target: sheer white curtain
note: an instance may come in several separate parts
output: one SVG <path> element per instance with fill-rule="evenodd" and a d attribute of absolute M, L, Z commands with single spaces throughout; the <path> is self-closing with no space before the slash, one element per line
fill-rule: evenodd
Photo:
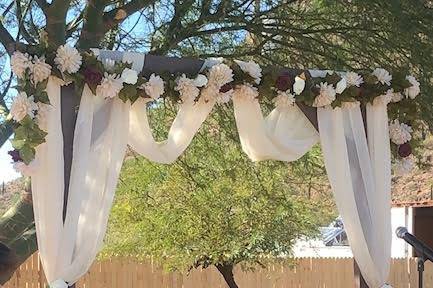
<path fill-rule="evenodd" d="M 35 218 L 40 256 L 50 287 L 60 288 L 76 282 L 81 276 L 85 274 L 92 263 L 102 243 L 121 165 L 123 160 L 127 143 L 130 104 L 123 103 L 117 99 L 105 101 L 95 97 L 88 87 L 84 88 L 75 131 L 73 157 L 69 191 L 68 205 L 65 222 L 62 221 L 64 176 L 63 157 L 63 143 L 60 116 L 60 84 L 50 79 L 47 89 L 53 109 L 50 111 L 47 142 L 38 148 L 36 159 L 39 166 L 32 178 L 32 191 L 34 199 Z M 95 118 L 97 110 L 105 108 L 104 118 Z"/>
<path fill-rule="evenodd" d="M 386 104 L 376 104 L 367 106 L 367 115 L 368 145 L 364 126 L 359 106 L 350 108 L 318 108 L 318 118 L 320 137 L 326 168 L 338 208 L 343 220 L 348 239 L 355 258 L 366 281 L 371 288 L 381 287 L 386 281 L 388 277 L 390 266 L 391 237 L 390 200 L 390 184 L 391 180 L 389 140 Z"/>
<path fill-rule="evenodd" d="M 196 103 L 184 103 L 180 105 L 177 115 L 169 131 L 167 140 L 160 142 L 155 141 L 148 121 L 146 105 L 146 101 L 139 100 L 132 106 L 130 114 L 129 137 L 128 143 L 132 149 L 148 159 L 155 162 L 167 164 L 175 161 L 184 151 L 188 146 L 199 129 L 213 108 L 215 101 L 207 101 L 200 100 Z"/>
<path fill-rule="evenodd" d="M 293 161 L 298 159 L 311 149 L 312 146 L 318 142 L 318 134 L 316 130 L 300 109 L 295 105 L 282 108 L 283 109 L 276 108 L 264 119 L 258 100 L 242 99 L 242 97 L 233 97 L 234 112 L 239 136 L 243 151 L 247 154 L 252 161 L 257 161 L 271 159 L 285 161 Z"/>

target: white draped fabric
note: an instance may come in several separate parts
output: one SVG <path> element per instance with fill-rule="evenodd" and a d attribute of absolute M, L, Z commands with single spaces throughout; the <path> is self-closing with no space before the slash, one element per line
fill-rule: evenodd
<path fill-rule="evenodd" d="M 129 104 L 125 104 L 117 99 L 103 105 L 107 107 L 104 121 L 109 125 L 92 125 L 95 112 L 102 106 L 99 99 L 86 87 L 83 92 L 74 138 L 74 148 L 69 190 L 68 207 L 64 225 L 62 219 L 64 178 L 63 173 L 63 142 L 60 117 L 60 86 L 57 80 L 50 79 L 47 90 L 52 106 L 49 122 L 47 142 L 38 148 L 36 160 L 39 168 L 32 176 L 32 191 L 34 199 L 35 218 L 40 256 L 46 276 L 52 287 L 67 287 L 64 282 L 73 283 L 86 273 L 100 248 L 105 232 L 109 212 L 117 183 L 127 144 Z M 98 127 L 103 127 L 103 131 L 96 131 Z M 92 134 L 98 134 L 98 138 L 92 138 Z"/>
<path fill-rule="evenodd" d="M 285 161 L 293 161 L 298 159 L 311 149 L 312 146 L 318 142 L 318 133 L 311 123 L 299 108 L 295 105 L 283 108 L 283 109 L 276 108 L 264 119 L 258 100 L 243 100 L 242 97 L 233 97 L 234 110 L 239 136 L 243 151 L 247 154 L 252 161 L 258 161 L 270 159 Z"/>
<path fill-rule="evenodd" d="M 388 135 L 388 124 L 385 104 L 377 104 L 373 106 L 367 105 L 367 115 L 368 145 L 364 126 L 359 106 L 352 108 L 318 108 L 318 118 L 320 137 L 327 173 L 331 184 L 338 209 L 342 217 L 349 242 L 355 258 L 366 281 L 370 287 L 381 287 L 387 279 L 390 267 L 391 235 L 390 202 L 390 184 L 391 180 L 390 165 L 390 152 Z"/>
<path fill-rule="evenodd" d="M 161 142 L 155 142 L 147 117 L 146 101 L 140 99 L 132 106 L 117 99 L 98 99 L 86 86 L 83 92 L 74 137 L 68 204 L 65 222 L 62 221 L 64 181 L 63 141 L 61 124 L 60 95 L 60 82 L 51 77 L 47 89 L 52 106 L 48 121 L 48 135 L 45 143 L 38 147 L 35 162 L 39 167 L 32 177 L 35 218 L 40 256 L 50 286 L 59 288 L 76 282 L 89 268 L 102 244 L 120 170 L 127 144 L 149 160 L 161 163 L 172 163 L 183 153 L 215 105 L 215 101 L 180 104 L 178 113 L 170 129 L 167 139 Z M 388 276 L 390 253 L 390 157 L 386 105 L 369 105 L 367 109 L 368 135 L 368 145 L 359 108 L 349 109 L 337 109 L 319 108 L 318 112 L 320 136 L 327 170 L 355 257 L 363 274 L 371 288 L 377 288 L 384 283 Z M 273 110 L 267 117 L 263 116 L 258 101 L 234 97 L 233 102 L 236 121 L 242 148 L 253 161 L 272 159 L 286 161 L 294 161 L 306 153 L 319 139 L 317 131 L 296 105 Z M 133 68 L 140 72 L 144 64 L 143 54 L 125 53 L 123 60 L 133 61 Z"/>

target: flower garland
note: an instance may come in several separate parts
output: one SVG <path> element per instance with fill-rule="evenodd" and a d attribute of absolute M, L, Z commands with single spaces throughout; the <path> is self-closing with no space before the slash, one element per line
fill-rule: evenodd
<path fill-rule="evenodd" d="M 56 76 L 66 83 L 74 82 L 79 94 L 86 84 L 96 96 L 108 99 L 118 97 L 124 102 L 129 101 L 133 103 L 140 98 L 150 101 L 156 101 L 162 97 L 169 98 L 178 103 L 193 103 L 199 101 L 214 101 L 220 105 L 227 104 L 233 96 L 246 101 L 258 101 L 260 97 L 265 96 L 271 99 L 277 109 L 286 109 L 298 102 L 314 107 L 355 107 L 362 103 L 391 103 L 404 102 L 402 106 L 414 106 L 408 103 L 420 93 L 420 83 L 412 76 L 405 76 L 401 73 L 390 74 L 387 70 L 380 68 L 370 71 L 339 73 L 331 71 L 326 71 L 315 77 L 305 71 L 294 76 L 286 71 L 279 72 L 277 68 L 264 71 L 258 64 L 252 61 L 223 61 L 194 75 L 168 73 L 159 75 L 153 74 L 147 77 L 131 69 L 132 63 L 108 61 L 102 62 L 91 52 L 82 52 L 66 44 L 50 52 L 45 49 L 39 49 L 33 56 L 17 51 L 11 56 L 11 69 L 18 79 L 17 89 L 19 93 L 12 103 L 10 115 L 14 122 L 15 134 L 12 144 L 15 150 L 10 153 L 17 169 L 26 174 L 34 164 L 35 148 L 45 142 L 47 112 L 50 108 L 48 96 L 45 91 L 50 75 Z M 411 142 L 412 128 L 396 119 L 390 123 L 390 139 L 395 146 L 397 168 L 396 173 L 401 174 L 410 170 L 413 164 Z M 396 114 L 401 114 L 398 107 Z"/>

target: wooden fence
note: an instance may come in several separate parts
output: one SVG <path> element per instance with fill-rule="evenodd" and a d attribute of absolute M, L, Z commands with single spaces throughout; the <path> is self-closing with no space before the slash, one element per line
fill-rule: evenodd
<path fill-rule="evenodd" d="M 149 262 L 145 263 L 140 263 L 131 259 L 114 259 L 95 263 L 90 270 L 77 284 L 76 288 L 206 288 L 227 288 L 217 269 L 212 267 L 205 270 L 196 270 L 187 275 L 182 275 L 178 273 L 165 273 L 156 266 Z M 265 269 L 259 269 L 252 272 L 243 272 L 237 268 L 235 272 L 235 278 L 240 288 L 354 288 L 353 259 L 349 258 L 302 258 L 297 260 L 297 265 L 293 267 L 278 265 L 273 265 Z M 13 277 L 3 288 L 43 288 L 47 287 L 38 257 L 36 254 L 19 268 Z M 390 277 L 390 283 L 394 288 L 407 287 L 418 287 L 418 279 L 415 259 L 394 259 L 392 263 L 392 269 Z M 433 287 L 433 265 L 426 263 L 426 270 L 424 274 L 424 287 Z"/>

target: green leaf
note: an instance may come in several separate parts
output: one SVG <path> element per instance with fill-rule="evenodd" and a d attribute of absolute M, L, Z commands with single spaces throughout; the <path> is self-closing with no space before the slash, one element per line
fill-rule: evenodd
<path fill-rule="evenodd" d="M 15 139 L 15 138 L 11 140 L 11 143 L 13 148 L 18 150 L 22 148 L 25 145 L 26 141 L 27 140 L 21 139 Z"/>
<path fill-rule="evenodd" d="M 28 145 L 24 145 L 19 151 L 20 156 L 23 160 L 24 163 L 28 165 L 35 157 L 35 149 L 31 147 Z"/>

